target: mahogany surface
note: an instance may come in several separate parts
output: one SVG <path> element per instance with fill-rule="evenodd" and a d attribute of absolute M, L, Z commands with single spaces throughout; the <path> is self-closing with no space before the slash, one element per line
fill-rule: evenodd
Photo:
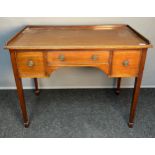
<path fill-rule="evenodd" d="M 148 44 L 147 40 L 145 40 L 135 33 L 129 26 L 125 25 L 102 25 L 100 26 L 28 26 L 8 43 L 6 47 L 10 49 L 83 49 L 103 49 L 108 48 L 106 49 L 121 48 L 142 48 L 140 47 L 146 48 L 150 47 L 150 44 Z"/>
<path fill-rule="evenodd" d="M 145 63 L 147 48 L 153 47 L 148 40 L 128 25 L 117 24 L 117 25 L 84 26 L 27 26 L 13 37 L 13 38 L 9 40 L 5 47 L 10 51 L 13 70 L 18 92 L 19 101 L 22 113 L 25 127 L 27 127 L 29 123 L 26 108 L 23 91 L 23 88 L 21 78 L 33 78 L 35 87 L 35 94 L 38 95 L 39 91 L 37 78 L 45 78 L 49 77 L 52 72 L 57 69 L 61 67 L 69 67 L 73 66 L 80 67 L 96 67 L 100 69 L 109 77 L 113 78 L 117 78 L 117 85 L 116 94 L 120 94 L 120 89 L 121 79 L 125 77 L 135 77 L 135 84 L 132 103 L 130 113 L 129 123 L 129 127 L 133 127 L 134 120 L 142 78 Z"/>

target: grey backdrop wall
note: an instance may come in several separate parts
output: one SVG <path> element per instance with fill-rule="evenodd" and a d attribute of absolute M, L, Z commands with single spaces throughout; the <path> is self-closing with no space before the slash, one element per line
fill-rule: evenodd
<path fill-rule="evenodd" d="M 3 49 L 6 41 L 23 27 L 23 26 L 36 24 L 43 25 L 87 25 L 92 24 L 90 25 L 105 24 L 113 24 L 118 23 L 123 24 L 128 24 L 130 25 L 149 39 L 155 47 L 155 18 L 0 18 L 0 89 L 15 89 L 15 84 L 11 66 L 9 52 Z M 39 79 L 39 84 L 41 88 L 110 88 L 114 86 L 114 80 L 107 77 L 104 73 L 99 70 L 95 68 L 61 68 L 54 72 L 50 78 L 43 79 Z M 155 87 L 155 52 L 154 48 L 149 49 L 143 78 L 142 87 Z M 133 79 L 125 78 L 122 82 L 122 87 L 133 87 Z M 24 79 L 23 82 L 24 88 L 32 88 L 33 84 L 31 79 Z"/>

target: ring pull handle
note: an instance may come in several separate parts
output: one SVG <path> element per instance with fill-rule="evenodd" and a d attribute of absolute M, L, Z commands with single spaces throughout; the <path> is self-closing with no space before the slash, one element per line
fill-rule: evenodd
<path fill-rule="evenodd" d="M 122 65 L 126 67 L 129 65 L 129 61 L 127 60 L 126 60 L 122 62 Z"/>
<path fill-rule="evenodd" d="M 92 55 L 91 59 L 94 61 L 96 61 L 98 58 L 98 56 L 96 55 Z"/>
<path fill-rule="evenodd" d="M 27 65 L 28 67 L 32 67 L 36 64 L 31 60 L 28 60 Z"/>
<path fill-rule="evenodd" d="M 59 55 L 58 59 L 61 61 L 64 61 L 65 60 L 65 56 L 63 55 Z"/>

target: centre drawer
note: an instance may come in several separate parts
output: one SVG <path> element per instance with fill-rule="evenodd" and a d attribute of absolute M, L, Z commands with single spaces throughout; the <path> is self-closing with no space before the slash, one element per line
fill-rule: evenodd
<path fill-rule="evenodd" d="M 88 64 L 92 64 L 96 63 L 101 64 L 109 64 L 109 51 L 66 51 L 59 51 L 53 52 L 53 51 L 51 52 L 47 52 L 47 61 L 49 66 L 56 65 L 74 65 L 83 64 L 81 65 Z"/>

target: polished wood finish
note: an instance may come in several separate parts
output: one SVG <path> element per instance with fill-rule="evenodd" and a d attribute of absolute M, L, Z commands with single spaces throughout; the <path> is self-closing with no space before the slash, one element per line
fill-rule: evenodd
<path fill-rule="evenodd" d="M 128 25 L 117 25 L 112 25 L 90 26 L 27 26 L 19 33 L 8 42 L 5 47 L 10 50 L 11 57 L 14 74 L 16 82 L 19 99 L 24 121 L 25 127 L 29 124 L 24 97 L 21 78 L 33 78 L 35 86 L 35 94 L 38 95 L 39 94 L 38 83 L 37 78 L 44 78 L 50 76 L 52 72 L 61 67 L 70 67 L 74 66 L 79 67 L 95 67 L 100 69 L 109 77 L 113 78 L 117 78 L 117 83 L 116 94 L 120 93 L 121 78 L 128 77 L 136 77 L 132 103 L 129 122 L 129 127 L 133 126 L 134 119 L 141 83 L 145 61 L 147 48 L 153 47 L 148 40 Z"/>
<path fill-rule="evenodd" d="M 36 51 L 32 52 L 33 51 L 18 51 L 17 54 L 17 63 L 20 76 L 20 77 L 25 78 L 33 78 L 38 77 L 36 78 L 41 78 L 49 76 L 54 70 L 60 67 L 75 66 L 90 66 L 99 68 L 109 76 L 112 77 L 133 77 L 137 76 L 139 69 L 139 65 L 141 54 L 141 50 L 115 50 L 112 57 L 110 57 L 110 51 L 50 51 L 39 51 L 41 52 Z M 128 65 L 126 66 L 123 65 L 124 61 L 128 61 Z M 109 75 L 109 71 L 111 65 L 111 72 Z M 31 62 L 34 64 L 29 65 L 29 62 Z M 45 57 L 43 56 L 45 53 Z"/>
<path fill-rule="evenodd" d="M 109 62 L 108 63 L 109 59 L 109 56 L 110 52 L 108 51 L 83 51 L 85 52 L 81 51 L 70 51 L 66 52 L 60 51 L 55 52 L 51 51 L 53 52 L 47 52 L 47 59 L 49 67 L 51 65 L 61 65 L 59 66 L 66 64 L 74 65 L 75 64 L 91 64 L 95 63 L 104 64 L 108 64 Z M 61 56 L 65 57 L 64 58 L 64 60 L 61 59 Z"/>
<path fill-rule="evenodd" d="M 139 70 L 138 77 L 135 78 L 135 83 L 132 102 L 130 113 L 129 123 L 128 124 L 131 129 L 133 127 L 135 114 L 138 101 L 139 91 L 140 93 L 140 87 L 142 80 L 143 72 L 145 64 L 146 57 L 147 51 L 147 49 L 143 49 L 142 55 L 141 57 L 141 61 L 139 66 Z"/>
<path fill-rule="evenodd" d="M 47 70 L 47 74 L 50 75 L 52 71 L 53 71 L 57 68 L 61 67 L 74 66 L 78 67 L 87 66 L 96 67 L 100 69 L 107 74 L 109 73 L 109 66 L 110 52 L 108 51 L 55 51 L 57 52 L 53 51 L 51 52 L 47 52 L 47 66 L 48 64 Z"/>
<path fill-rule="evenodd" d="M 141 54 L 142 53 L 141 50 L 115 50 L 114 54 L 113 52 L 112 67 L 112 72 L 111 77 L 133 77 L 137 76 L 139 69 L 139 65 Z M 125 62 L 127 61 L 129 63 L 126 65 L 122 64 Z"/>
<path fill-rule="evenodd" d="M 121 78 L 117 78 L 117 82 L 116 80 L 117 86 L 115 91 L 116 95 L 119 95 L 120 93 L 120 88 L 121 82 Z"/>
<path fill-rule="evenodd" d="M 19 77 L 18 68 L 16 62 L 16 56 L 14 51 L 11 51 L 10 53 L 11 59 L 13 70 L 14 75 L 17 89 L 18 96 L 19 100 L 20 106 L 22 113 L 24 124 L 25 127 L 28 127 L 29 125 L 29 121 L 27 113 L 26 106 L 25 102 L 23 89 L 22 82 L 21 78 Z"/>
<path fill-rule="evenodd" d="M 127 49 L 125 48 L 136 49 L 147 48 L 151 46 L 147 41 L 137 35 L 131 28 L 126 25 L 102 25 L 100 26 L 29 26 L 24 29 L 21 33 L 12 39 L 6 46 L 6 48 L 19 50 L 20 49 L 48 49 L 46 50 L 55 49 L 59 49 L 57 50 L 64 49 L 110 49 Z"/>
<path fill-rule="evenodd" d="M 32 78 L 39 77 L 37 78 L 46 77 L 45 73 L 45 69 L 43 57 L 43 53 L 41 52 L 35 52 L 35 53 L 30 51 L 28 52 L 17 52 L 17 56 L 16 54 L 17 60 L 17 64 L 18 68 L 19 76 L 25 78 Z M 29 64 L 31 62 L 34 64 Z"/>

